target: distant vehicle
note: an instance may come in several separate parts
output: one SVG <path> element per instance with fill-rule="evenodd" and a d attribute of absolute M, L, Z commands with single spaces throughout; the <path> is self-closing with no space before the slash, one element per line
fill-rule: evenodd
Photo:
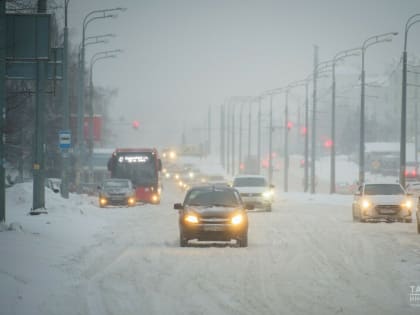
<path fill-rule="evenodd" d="M 245 204 L 249 204 L 254 206 L 255 208 L 264 209 L 267 211 L 271 211 L 274 198 L 274 185 L 269 185 L 265 177 L 260 175 L 239 175 L 234 178 L 233 183 L 233 187 L 237 189 L 240 193 L 242 199 Z"/>
<path fill-rule="evenodd" d="M 420 182 L 416 181 L 408 181 L 406 185 L 406 191 L 411 194 L 413 195 L 420 196 Z"/>
<path fill-rule="evenodd" d="M 228 180 L 222 175 L 219 175 L 215 174 L 213 175 L 208 175 L 205 182 L 209 185 L 214 185 L 229 186 Z"/>
<path fill-rule="evenodd" d="M 353 220 L 362 222 L 371 221 L 378 221 L 382 220 L 389 221 L 397 221 L 411 223 L 412 221 L 413 200 L 400 184 L 384 183 L 373 183 L 360 186 L 354 197 L 352 208 Z"/>
<path fill-rule="evenodd" d="M 188 241 L 195 239 L 199 241 L 230 241 L 234 239 L 240 247 L 248 247 L 248 219 L 245 207 L 242 201 L 238 191 L 229 187 L 204 186 L 192 188 L 187 192 L 183 203 L 178 203 L 174 204 L 174 209 L 179 210 L 180 247 L 188 246 Z M 249 205 L 248 208 L 253 208 Z"/>
<path fill-rule="evenodd" d="M 340 183 L 336 183 L 335 192 L 338 194 L 354 194 L 357 188 L 358 187 L 354 184 L 351 184 L 347 182 L 338 182 Z"/>
<path fill-rule="evenodd" d="M 418 165 L 417 163 L 413 161 L 414 162 L 406 162 L 405 170 L 404 174 L 406 179 L 409 180 L 417 180 L 418 178 Z"/>
<path fill-rule="evenodd" d="M 123 178 L 131 180 L 135 188 L 137 201 L 155 204 L 159 204 L 161 190 L 159 178 L 159 173 L 162 169 L 162 164 L 156 149 L 148 148 L 144 149 L 128 148 L 121 148 L 115 150 L 108 162 L 108 168 L 111 173 L 111 178 Z"/>
<path fill-rule="evenodd" d="M 257 157 L 255 156 L 247 156 L 244 161 L 240 166 L 240 173 L 243 174 L 258 174 L 259 172 L 259 163 L 260 163 Z"/>
<path fill-rule="evenodd" d="M 112 205 L 118 205 L 135 206 L 136 202 L 136 198 L 135 191 L 133 187 L 132 182 L 128 179 L 120 179 L 115 178 L 111 179 L 107 179 L 103 181 L 102 185 L 98 187 L 99 191 L 99 204 L 101 208 Z"/>

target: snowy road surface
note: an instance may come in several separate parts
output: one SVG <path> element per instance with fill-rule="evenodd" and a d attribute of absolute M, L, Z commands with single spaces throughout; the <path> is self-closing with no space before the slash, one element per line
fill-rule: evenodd
<path fill-rule="evenodd" d="M 72 210 L 60 215 L 59 209 L 45 216 L 19 218 L 25 231 L 0 232 L 2 255 L 0 263 L 0 313 L 5 315 L 14 314 L 88 314 L 92 315 L 115 314 L 318 314 L 420 314 L 420 308 L 409 304 L 410 286 L 420 286 L 420 237 L 416 234 L 415 223 L 372 224 L 352 223 L 349 196 L 315 196 L 300 194 L 281 195 L 277 200 L 272 213 L 250 213 L 249 248 L 239 248 L 217 244 L 179 248 L 178 243 L 177 211 L 172 210 L 173 203 L 182 200 L 182 194 L 166 188 L 161 206 L 148 205 L 131 208 L 114 208 L 100 209 L 95 205 L 96 199 L 85 197 L 77 201 Z"/>

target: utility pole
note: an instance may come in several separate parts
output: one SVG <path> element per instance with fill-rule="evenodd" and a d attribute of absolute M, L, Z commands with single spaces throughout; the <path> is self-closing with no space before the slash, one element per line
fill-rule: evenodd
<path fill-rule="evenodd" d="M 271 92 L 270 97 L 270 104 L 269 123 L 269 141 L 268 164 L 268 181 L 271 186 L 272 184 L 273 171 L 272 154 L 272 144 L 273 124 L 273 108 L 272 103 L 273 99 L 273 95 Z"/>
<path fill-rule="evenodd" d="M 211 106 L 209 106 L 208 111 L 208 142 L 207 155 L 210 155 L 211 153 Z"/>
<path fill-rule="evenodd" d="M 222 105 L 220 107 L 220 162 L 223 168 L 227 167 L 226 166 L 225 161 L 225 107 L 226 106 Z"/>
<path fill-rule="evenodd" d="M 248 159 L 251 155 L 251 122 L 252 114 L 251 116 L 252 99 L 249 104 L 248 124 L 248 153 L 247 151 Z"/>
<path fill-rule="evenodd" d="M 230 135 L 231 137 L 230 130 L 231 126 L 230 125 L 230 114 L 231 110 L 230 103 L 227 103 L 226 108 L 226 114 L 227 112 L 226 118 L 226 122 L 227 126 L 226 131 L 227 142 L 226 149 L 226 171 L 229 175 L 230 171 L 230 158 L 231 142 Z"/>
<path fill-rule="evenodd" d="M 288 143 L 289 137 L 288 132 L 289 134 L 288 117 L 288 101 L 289 89 L 286 89 L 285 94 L 285 107 L 284 128 L 284 192 L 288 192 L 288 180 L 289 160 Z"/>
<path fill-rule="evenodd" d="M 311 193 L 314 194 L 315 192 L 316 178 L 316 174 L 315 170 L 316 164 L 315 162 L 316 158 L 316 114 L 317 108 L 316 110 L 317 88 L 317 80 L 318 72 L 317 68 L 318 62 L 318 46 L 314 45 L 314 61 L 313 84 L 313 89 L 312 124 L 311 147 Z"/>
<path fill-rule="evenodd" d="M 6 108 L 6 90 L 5 86 L 6 66 L 6 0 L 0 0 L 0 41 L 1 39 L 0 48 L 0 222 L 5 222 L 6 220 L 5 190 L 5 173 L 4 162 L 5 158 L 4 135 L 5 118 Z"/>
<path fill-rule="evenodd" d="M 68 89 L 69 89 L 68 82 L 68 8 L 69 0 L 65 0 L 65 15 L 64 32 L 63 55 L 63 71 L 62 94 L 62 100 L 63 120 L 62 127 L 63 125 L 63 130 L 68 131 L 70 130 L 70 125 L 69 120 L 70 114 L 69 110 Z M 69 197 L 68 180 L 69 182 L 69 156 L 68 149 L 63 149 L 62 156 L 61 184 L 60 191 L 62 197 L 68 199 Z"/>
<path fill-rule="evenodd" d="M 33 159 L 33 205 L 31 210 L 31 214 L 38 214 L 40 210 L 38 209 L 45 209 L 45 188 L 44 184 L 45 180 L 45 107 L 46 98 L 45 96 L 46 90 L 47 61 L 43 60 L 37 59 L 36 66 L 36 95 L 35 118 L 34 150 Z M 47 5 L 47 0 L 39 0 L 37 8 L 38 13 L 46 13 Z"/>
<path fill-rule="evenodd" d="M 257 170 L 258 174 L 260 174 L 261 158 L 261 104 L 262 98 L 260 95 L 259 99 L 258 108 L 258 120 L 257 143 L 257 159 L 258 163 Z"/>
<path fill-rule="evenodd" d="M 242 164 L 242 143 L 243 125 L 243 105 L 241 102 L 240 106 L 239 123 L 239 134 L 238 139 L 239 145 L 238 143 L 239 148 L 238 153 L 239 166 Z M 239 167 L 239 173 L 241 171 Z"/>
<path fill-rule="evenodd" d="M 231 136 L 232 154 L 232 162 L 231 173 L 233 177 L 235 174 L 235 104 L 232 104 L 231 121 Z"/>
<path fill-rule="evenodd" d="M 306 81 L 305 86 L 305 118 L 304 116 L 305 124 L 304 146 L 304 192 L 308 192 L 309 180 L 308 182 L 309 176 L 309 143 L 309 77 Z"/>

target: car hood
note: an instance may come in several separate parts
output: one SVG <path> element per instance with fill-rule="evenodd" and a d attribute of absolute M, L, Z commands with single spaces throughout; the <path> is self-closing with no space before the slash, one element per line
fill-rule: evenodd
<path fill-rule="evenodd" d="M 256 187 L 233 187 L 236 189 L 241 193 L 262 193 L 270 189 L 268 187 L 264 187 L 258 186 Z"/>
<path fill-rule="evenodd" d="M 372 203 L 376 204 L 380 204 L 397 205 L 401 204 L 408 197 L 405 195 L 367 195 L 363 198 L 369 199 Z"/>
<path fill-rule="evenodd" d="M 210 207 L 188 206 L 187 211 L 193 212 L 197 214 L 201 217 L 228 217 L 232 215 L 232 213 L 240 211 L 240 207 L 224 207 L 216 206 Z"/>

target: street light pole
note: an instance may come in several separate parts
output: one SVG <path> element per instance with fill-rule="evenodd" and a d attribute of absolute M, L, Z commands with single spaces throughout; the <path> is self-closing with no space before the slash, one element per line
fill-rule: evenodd
<path fill-rule="evenodd" d="M 90 23 L 95 20 L 100 19 L 109 18 L 113 18 L 117 16 L 115 12 L 125 11 L 125 8 L 118 8 L 95 10 L 90 12 L 85 16 L 83 20 L 82 37 L 80 59 L 80 66 L 79 73 L 80 77 L 79 88 L 78 119 L 77 129 L 78 153 L 77 159 L 78 161 L 76 179 L 76 183 L 78 191 L 81 192 L 81 187 L 80 185 L 82 169 L 82 160 L 84 156 L 83 133 L 84 104 L 84 91 L 85 61 L 85 55 L 86 33 L 87 28 Z"/>
<path fill-rule="evenodd" d="M 335 125 L 336 119 L 336 73 L 335 71 L 337 62 L 347 57 L 352 56 L 359 55 L 355 52 L 359 52 L 361 48 L 354 48 L 338 52 L 334 57 L 332 63 L 332 97 L 331 120 L 331 142 L 332 142 L 330 154 L 330 193 L 332 194 L 336 192 L 336 183 L 335 181 L 336 177 L 335 173 L 336 169 L 335 157 L 336 159 L 336 138 L 335 133 L 336 129 Z"/>
<path fill-rule="evenodd" d="M 258 108 L 258 117 L 257 136 L 257 159 L 258 163 L 257 170 L 258 174 L 260 174 L 261 160 L 261 104 L 262 98 L 260 95 L 259 99 Z"/>
<path fill-rule="evenodd" d="M 288 141 L 289 137 L 288 114 L 288 104 L 289 88 L 287 88 L 285 92 L 285 106 L 284 127 L 284 192 L 288 192 L 288 178 L 289 162 Z"/>
<path fill-rule="evenodd" d="M 269 139 L 268 166 L 268 181 L 271 186 L 272 184 L 273 171 L 272 156 L 272 145 L 273 125 L 273 104 L 272 106 L 273 98 L 273 93 L 270 93 L 270 103 L 269 122 Z"/>
<path fill-rule="evenodd" d="M 119 50 L 112 50 L 104 51 L 96 53 L 92 56 L 90 61 L 89 76 L 89 95 L 88 112 L 89 116 L 88 125 L 88 136 L 89 142 L 88 140 L 89 172 L 89 183 L 93 185 L 94 181 L 93 166 L 93 159 L 94 137 L 93 133 L 94 126 L 93 122 L 94 118 L 93 103 L 93 68 L 97 61 L 109 58 L 113 58 L 117 57 L 116 53 L 120 53 L 123 51 Z"/>
<path fill-rule="evenodd" d="M 394 32 L 390 32 L 382 34 L 373 36 L 366 39 L 363 43 L 361 47 L 362 59 L 361 82 L 361 95 L 360 118 L 360 132 L 359 155 L 359 185 L 363 184 L 365 180 L 365 53 L 368 47 L 382 42 L 386 42 L 391 40 L 390 36 L 394 36 L 399 33 Z"/>
<path fill-rule="evenodd" d="M 62 121 L 63 130 L 70 131 L 70 125 L 69 121 L 70 117 L 70 113 L 68 95 L 69 84 L 68 83 L 68 10 L 69 0 L 64 0 L 64 7 L 65 10 L 64 15 L 64 32 L 63 55 L 63 76 L 62 93 L 62 97 L 63 123 Z M 69 155 L 67 149 L 63 149 L 62 156 L 62 163 L 61 182 L 60 193 L 63 198 L 68 199 L 69 197 L 69 191 L 68 187 L 69 183 Z"/>
<path fill-rule="evenodd" d="M 402 76 L 402 94 L 401 117 L 401 121 L 400 144 L 400 165 L 399 180 L 401 185 L 405 188 L 405 177 L 406 155 L 406 123 L 407 91 L 407 44 L 408 32 L 411 27 L 415 24 L 420 22 L 420 13 L 411 16 L 407 21 L 405 26 L 404 41 L 403 59 Z"/>
<path fill-rule="evenodd" d="M 239 168 L 239 172 L 241 171 L 240 167 L 242 163 L 242 138 L 243 128 L 242 124 L 243 118 L 243 103 L 240 104 L 239 123 L 239 137 L 238 142 L 239 142 L 238 146 L 239 146 L 238 152 Z"/>

